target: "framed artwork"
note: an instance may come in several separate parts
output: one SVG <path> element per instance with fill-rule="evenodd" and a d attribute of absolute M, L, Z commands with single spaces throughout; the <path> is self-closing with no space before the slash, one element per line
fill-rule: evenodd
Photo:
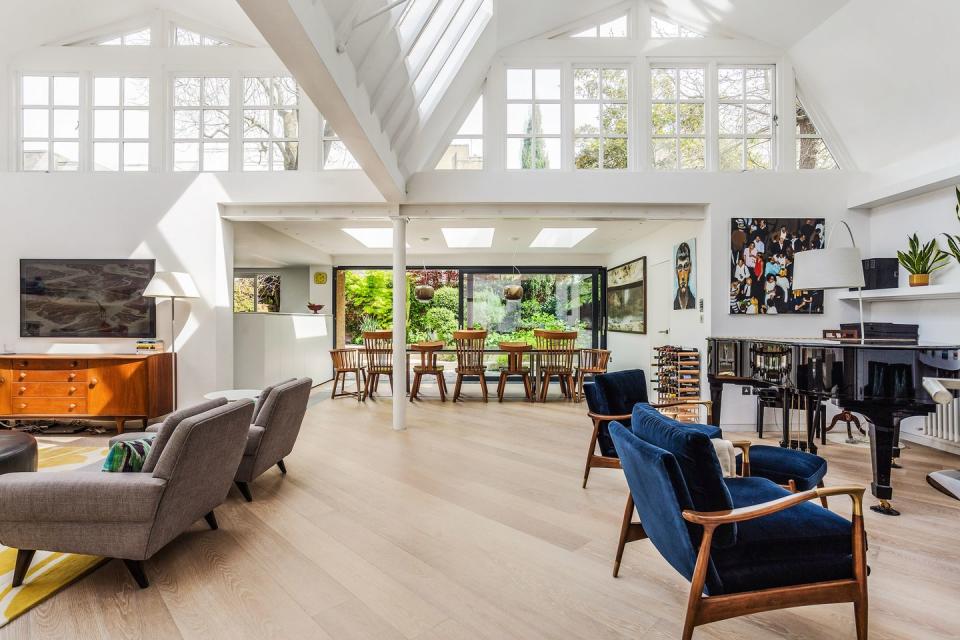
<path fill-rule="evenodd" d="M 673 310 L 692 310 L 697 308 L 697 271 L 696 240 L 693 238 L 674 246 L 672 251 L 673 261 Z"/>
<path fill-rule="evenodd" d="M 729 294 L 731 314 L 741 315 L 808 314 L 823 314 L 823 290 L 796 290 L 792 287 L 794 258 L 797 252 L 824 248 L 825 218 L 732 218 L 731 224 L 730 266 L 731 274 Z"/>
<path fill-rule="evenodd" d="M 607 331 L 612 332 L 647 334 L 646 297 L 646 256 L 607 270 L 607 290 L 606 297 L 607 319 Z"/>

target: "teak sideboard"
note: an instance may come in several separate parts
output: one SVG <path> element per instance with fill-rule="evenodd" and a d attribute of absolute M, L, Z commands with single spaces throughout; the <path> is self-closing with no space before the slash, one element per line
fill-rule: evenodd
<path fill-rule="evenodd" d="M 132 419 L 146 420 L 164 415 L 173 411 L 173 353 L 150 354 L 96 354 L 76 355 L 28 354 L 0 355 L 0 417 L 8 419 L 64 418 L 83 419 L 114 419 L 118 433 L 122 433 L 126 421 Z"/>

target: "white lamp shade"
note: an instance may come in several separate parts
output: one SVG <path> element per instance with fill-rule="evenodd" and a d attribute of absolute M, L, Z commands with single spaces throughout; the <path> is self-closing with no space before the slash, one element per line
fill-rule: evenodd
<path fill-rule="evenodd" d="M 200 298 L 198 290 L 192 278 L 188 273 L 178 272 L 156 272 L 144 291 L 142 296 L 152 298 Z"/>
<path fill-rule="evenodd" d="M 863 287 L 865 283 L 860 250 L 856 247 L 836 248 L 804 251 L 795 253 L 792 289 L 799 290 L 851 288 Z"/>

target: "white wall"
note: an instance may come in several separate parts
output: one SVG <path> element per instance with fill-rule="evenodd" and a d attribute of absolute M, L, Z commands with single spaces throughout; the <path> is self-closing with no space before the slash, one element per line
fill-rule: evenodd
<path fill-rule="evenodd" d="M 310 298 L 310 271 L 308 266 L 290 267 L 280 269 L 264 269 L 236 267 L 234 272 L 237 277 L 248 274 L 270 274 L 280 276 L 280 313 L 304 313 L 308 312 L 306 305 Z"/>
<path fill-rule="evenodd" d="M 332 347 L 332 319 L 330 315 L 267 313 L 234 313 L 234 327 L 235 387 L 261 389 L 270 384 L 293 377 L 310 377 L 316 385 L 333 378 L 332 363 L 329 351 Z"/>

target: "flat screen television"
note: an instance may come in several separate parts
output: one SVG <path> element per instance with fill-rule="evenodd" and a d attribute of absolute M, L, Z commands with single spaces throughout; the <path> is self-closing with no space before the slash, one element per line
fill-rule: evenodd
<path fill-rule="evenodd" d="M 20 337 L 79 338 L 152 338 L 156 336 L 156 308 L 154 299 L 142 297 L 143 292 L 155 272 L 155 260 L 118 259 L 110 260 L 86 259 L 20 259 Z"/>

